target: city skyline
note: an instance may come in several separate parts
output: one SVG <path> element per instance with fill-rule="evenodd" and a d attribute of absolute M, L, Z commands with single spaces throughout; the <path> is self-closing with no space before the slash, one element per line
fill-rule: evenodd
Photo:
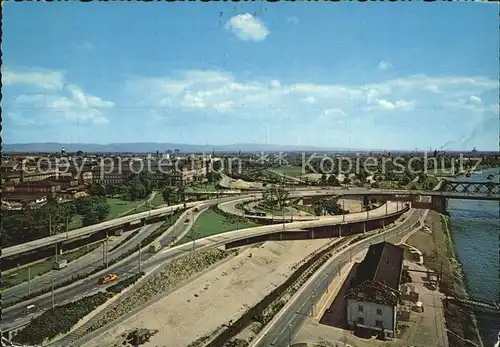
<path fill-rule="evenodd" d="M 332 148 L 415 150 L 428 148 L 467 151 L 474 147 L 485 151 L 498 149 L 498 37 L 496 8 L 485 4 L 388 4 L 370 8 L 348 4 L 266 4 L 208 5 L 200 3 L 160 4 L 153 9 L 142 4 L 107 4 L 107 11 L 99 3 L 51 5 L 50 11 L 29 3 L 4 4 L 3 81 L 4 143 L 37 143 L 41 142 L 92 143 L 162 142 L 201 145 L 222 145 L 249 143 Z"/>

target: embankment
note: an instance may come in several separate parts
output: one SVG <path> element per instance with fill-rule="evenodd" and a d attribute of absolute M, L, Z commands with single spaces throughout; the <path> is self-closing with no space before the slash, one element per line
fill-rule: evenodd
<path fill-rule="evenodd" d="M 406 243 L 415 247 L 423 253 L 424 263 L 425 266 L 441 274 L 441 279 L 439 287 L 439 291 L 447 295 L 464 297 L 467 293 L 467 287 L 461 266 L 456 257 L 453 240 L 451 236 L 449 218 L 434 211 L 430 211 L 426 219 L 426 225 L 430 227 L 431 233 L 421 230 L 417 232 L 408 239 Z M 451 302 L 447 302 L 444 306 L 444 313 L 448 335 L 449 346 L 460 347 L 483 346 L 478 330 L 474 312 L 473 310 Z"/>

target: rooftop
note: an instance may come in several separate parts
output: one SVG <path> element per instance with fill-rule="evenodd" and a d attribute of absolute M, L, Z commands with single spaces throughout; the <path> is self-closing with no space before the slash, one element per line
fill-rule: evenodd
<path fill-rule="evenodd" d="M 381 242 L 370 246 L 363 261 L 359 264 L 356 275 L 351 284 L 351 288 L 345 297 L 358 300 L 376 302 L 382 304 L 396 304 L 400 285 L 403 261 L 403 254 L 404 252 L 402 248 L 387 242 Z"/>

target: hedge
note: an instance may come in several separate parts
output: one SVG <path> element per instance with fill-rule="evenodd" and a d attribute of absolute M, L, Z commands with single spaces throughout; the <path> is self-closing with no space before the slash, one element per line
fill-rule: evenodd
<path fill-rule="evenodd" d="M 145 273 L 141 272 L 125 279 L 117 283 L 112 286 L 106 288 L 106 291 L 113 294 L 117 294 L 121 292 L 124 289 L 137 282 Z"/>
<path fill-rule="evenodd" d="M 77 301 L 66 304 L 67 305 L 58 306 L 45 312 L 41 315 L 35 318 L 18 334 L 13 337 L 13 342 L 25 344 L 40 345 L 45 339 L 54 339 L 57 335 L 67 333 L 78 321 L 98 307 L 106 302 L 113 295 L 109 293 L 100 292 L 91 296 L 85 297 Z"/>
<path fill-rule="evenodd" d="M 106 302 L 110 298 L 119 293 L 124 289 L 137 282 L 144 274 L 144 271 L 125 279 L 111 286 L 106 288 L 106 292 L 99 292 L 95 294 L 67 304 L 59 306 L 44 312 L 43 314 L 35 318 L 17 335 L 13 339 L 14 342 L 34 344 L 40 344 L 46 339 L 50 340 L 60 334 L 64 334 L 70 331 L 73 326 L 80 320 L 98 307 Z"/>

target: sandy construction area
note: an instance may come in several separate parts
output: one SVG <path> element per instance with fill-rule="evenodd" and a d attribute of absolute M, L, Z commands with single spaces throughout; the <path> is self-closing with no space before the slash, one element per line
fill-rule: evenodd
<path fill-rule="evenodd" d="M 361 200 L 347 199 L 339 199 L 337 203 L 342 207 L 344 204 L 344 208 L 350 212 L 351 213 L 355 213 L 363 211 L 362 206 L 362 202 Z"/>
<path fill-rule="evenodd" d="M 120 335 L 125 332 L 140 328 L 154 329 L 159 330 L 144 347 L 162 346 L 175 347 L 184 347 L 193 341 L 211 332 L 231 320 L 235 321 L 249 308 L 257 303 L 290 275 L 292 267 L 316 250 L 330 243 L 339 241 L 335 240 L 318 240 L 275 242 L 268 242 L 257 248 L 248 248 L 239 255 L 210 272 L 205 274 L 132 317 L 96 339 L 84 345 L 86 347 L 100 347 L 121 346 L 123 340 Z"/>

